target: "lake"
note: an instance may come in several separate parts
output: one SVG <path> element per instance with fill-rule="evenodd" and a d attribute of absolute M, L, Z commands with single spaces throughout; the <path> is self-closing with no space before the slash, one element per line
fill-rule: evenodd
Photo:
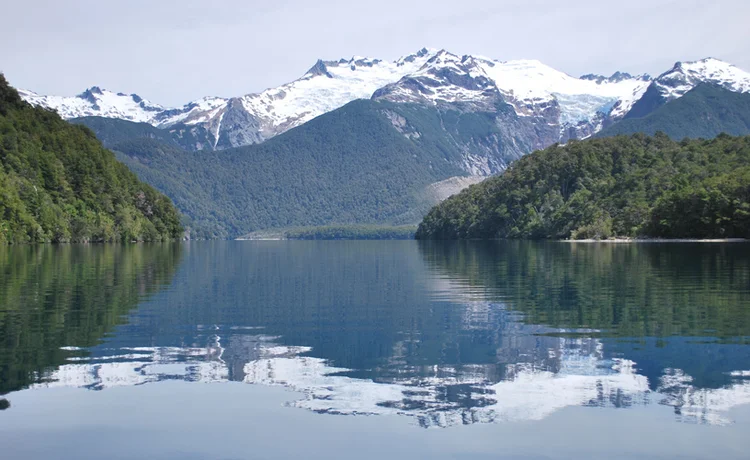
<path fill-rule="evenodd" d="M 65 459 L 426 458 L 748 458 L 750 423 L 750 244 L 597 244 L 544 242 L 289 241 L 218 241 L 135 245 L 49 245 L 0 247 L 0 444 L 2 459 Z"/>

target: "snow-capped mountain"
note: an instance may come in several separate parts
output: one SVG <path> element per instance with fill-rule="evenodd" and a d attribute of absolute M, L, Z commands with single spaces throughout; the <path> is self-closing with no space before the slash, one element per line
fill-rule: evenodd
<path fill-rule="evenodd" d="M 154 123 L 156 116 L 164 112 L 166 108 L 146 100 L 135 94 L 116 93 L 94 86 L 78 95 L 70 97 L 52 96 L 45 96 L 26 90 L 18 90 L 22 98 L 32 104 L 56 110 L 62 117 L 67 119 L 88 116 L 98 116 L 110 118 L 116 118 L 136 122 Z"/>
<path fill-rule="evenodd" d="M 423 49 L 418 52 L 391 62 L 357 56 L 336 61 L 319 61 L 299 79 L 287 84 L 258 93 L 232 98 L 207 97 L 176 108 L 166 108 L 149 102 L 134 94 L 115 93 L 94 87 L 74 97 L 42 96 L 30 91 L 20 90 L 21 96 L 30 103 L 56 110 L 66 119 L 89 116 L 97 116 L 149 123 L 156 127 L 178 132 L 195 129 L 206 132 L 207 136 L 194 132 L 198 137 L 208 137 L 213 145 L 200 144 L 193 149 L 233 147 L 261 142 L 357 99 L 367 99 L 379 88 L 418 70 L 437 51 Z"/>
<path fill-rule="evenodd" d="M 456 103 L 495 104 L 504 102 L 512 106 L 518 117 L 540 117 L 539 123 L 559 127 L 560 141 L 572 137 L 580 138 L 588 136 L 601 129 L 604 118 L 616 120 L 622 117 L 644 93 L 651 81 L 649 75 L 635 76 L 618 72 L 609 78 L 590 75 L 577 79 L 535 60 L 499 61 L 473 56 L 458 56 L 441 50 L 418 71 L 376 92 L 374 97 L 399 102 L 416 102 L 437 104 Z M 567 133 L 572 129 L 580 132 Z"/>
<path fill-rule="evenodd" d="M 560 107 L 560 123 L 567 124 L 591 119 L 598 113 L 609 113 L 613 106 L 619 102 L 617 114 L 627 110 L 651 82 L 647 75 L 635 77 L 619 73 L 610 78 L 575 78 L 534 60 L 523 60 L 503 62 L 469 56 L 459 57 L 442 50 L 417 72 L 406 77 L 391 88 L 384 88 L 381 93 L 399 94 L 407 100 L 428 100 L 434 103 L 443 102 L 474 102 L 499 93 L 505 101 L 512 105 L 519 116 L 527 116 L 534 113 L 538 107 L 544 107 L 556 101 Z"/>
<path fill-rule="evenodd" d="M 750 74 L 730 64 L 714 59 L 677 63 L 674 68 L 655 79 L 648 76 L 617 72 L 609 77 L 590 74 L 577 78 L 533 60 L 500 61 L 478 56 L 457 56 L 445 50 L 425 49 L 392 62 L 361 57 L 331 61 L 320 60 L 300 78 L 290 83 L 258 93 L 231 98 L 207 97 L 176 108 L 166 108 L 133 94 L 114 93 L 94 87 L 75 97 L 44 96 L 28 91 L 21 91 L 21 95 L 29 102 L 56 110 L 65 118 L 100 116 L 147 123 L 168 130 L 181 139 L 181 145 L 193 150 L 226 148 L 259 143 L 357 99 L 373 99 L 468 111 L 497 112 L 510 106 L 512 113 L 498 118 L 498 123 L 505 123 L 511 135 L 515 125 L 524 126 L 522 130 L 539 132 L 536 139 L 522 143 L 521 149 L 544 147 L 554 142 L 587 137 L 625 117 L 642 115 L 667 101 L 680 97 L 701 82 L 715 83 L 736 92 L 750 92 Z"/>
<path fill-rule="evenodd" d="M 744 71 L 731 64 L 712 58 L 708 58 L 699 61 L 691 62 L 679 62 L 670 70 L 661 75 L 654 81 L 654 85 L 667 100 L 672 100 L 680 97 L 701 83 L 710 83 L 718 85 L 735 92 L 750 92 L 750 73 Z"/>
<path fill-rule="evenodd" d="M 720 86 L 730 91 L 741 93 L 750 92 L 750 73 L 743 70 L 733 65 L 714 58 L 707 58 L 702 60 L 690 62 L 678 62 L 669 70 L 653 80 L 629 111 L 625 113 L 625 118 L 639 118 L 649 114 L 659 107 L 669 102 L 682 97 L 701 83 L 707 83 Z"/>
<path fill-rule="evenodd" d="M 330 61 L 319 61 L 300 79 L 280 87 L 267 90 L 259 94 L 253 94 L 242 97 L 241 102 L 246 111 L 260 120 L 262 137 L 268 138 L 301 124 L 317 116 L 340 107 L 353 100 L 370 98 L 377 89 L 419 70 L 434 52 L 423 48 L 417 53 L 392 62 L 360 57 L 354 57 L 348 60 Z"/>

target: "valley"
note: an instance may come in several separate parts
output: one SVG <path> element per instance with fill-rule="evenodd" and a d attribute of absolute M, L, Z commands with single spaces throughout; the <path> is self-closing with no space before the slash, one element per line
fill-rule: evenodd
<path fill-rule="evenodd" d="M 750 422 L 750 55 L 747 51 L 750 2 L 483 0 L 459 3 L 437 0 L 214 2 L 176 0 L 112 2 L 27 0 L 5 2 L 0 65 L 0 458 L 4 460 L 413 459 L 747 459 Z"/>
<path fill-rule="evenodd" d="M 171 198 L 181 212 L 190 239 L 234 238 L 261 230 L 334 225 L 416 225 L 431 207 L 469 185 L 505 171 L 511 163 L 532 152 L 576 140 L 624 134 L 663 132 L 674 139 L 750 134 L 750 73 L 715 58 L 678 63 L 657 77 L 617 72 L 608 77 L 589 74 L 576 78 L 533 60 L 500 61 L 479 56 L 459 56 L 443 50 L 425 48 L 391 62 L 363 57 L 316 62 L 300 79 L 256 94 L 227 98 L 206 97 L 177 108 L 164 107 L 134 94 L 114 93 L 95 86 L 74 97 L 43 96 L 23 89 L 19 92 L 27 102 L 54 110 L 73 123 L 85 125 L 139 177 Z"/>

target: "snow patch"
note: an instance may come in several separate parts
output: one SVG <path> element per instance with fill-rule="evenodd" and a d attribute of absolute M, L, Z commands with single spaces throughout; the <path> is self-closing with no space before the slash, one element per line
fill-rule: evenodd
<path fill-rule="evenodd" d="M 750 73 L 743 70 L 729 63 L 712 58 L 707 58 L 699 61 L 685 62 L 679 62 L 669 71 L 658 77 L 655 81 L 656 86 L 664 97 L 668 100 L 679 98 L 702 82 L 706 82 L 718 85 L 735 92 L 750 92 Z"/>

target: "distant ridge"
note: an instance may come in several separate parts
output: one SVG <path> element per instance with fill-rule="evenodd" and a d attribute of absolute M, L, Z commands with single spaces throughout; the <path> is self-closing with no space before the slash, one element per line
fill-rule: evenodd
<path fill-rule="evenodd" d="M 95 116 L 147 123 L 166 131 L 186 150 L 214 150 L 259 143 L 357 99 L 384 98 L 394 102 L 408 102 L 429 105 L 493 104 L 497 100 L 509 104 L 518 116 L 539 118 L 539 123 L 553 126 L 557 132 L 550 142 L 589 137 L 623 118 L 638 118 L 646 115 L 665 103 L 681 97 L 702 81 L 715 84 L 735 92 L 750 92 L 750 74 L 730 64 L 711 58 L 690 62 L 679 62 L 655 79 L 647 75 L 634 75 L 619 71 L 608 77 L 590 74 L 576 78 L 533 60 L 500 61 L 471 55 L 459 56 L 444 50 L 424 48 L 392 62 L 356 56 L 332 61 L 319 60 L 297 80 L 262 92 L 229 98 L 207 97 L 173 108 L 167 108 L 136 95 L 108 91 L 95 86 L 74 97 L 43 96 L 30 91 L 20 90 L 22 97 L 31 103 L 56 110 L 66 119 Z"/>

